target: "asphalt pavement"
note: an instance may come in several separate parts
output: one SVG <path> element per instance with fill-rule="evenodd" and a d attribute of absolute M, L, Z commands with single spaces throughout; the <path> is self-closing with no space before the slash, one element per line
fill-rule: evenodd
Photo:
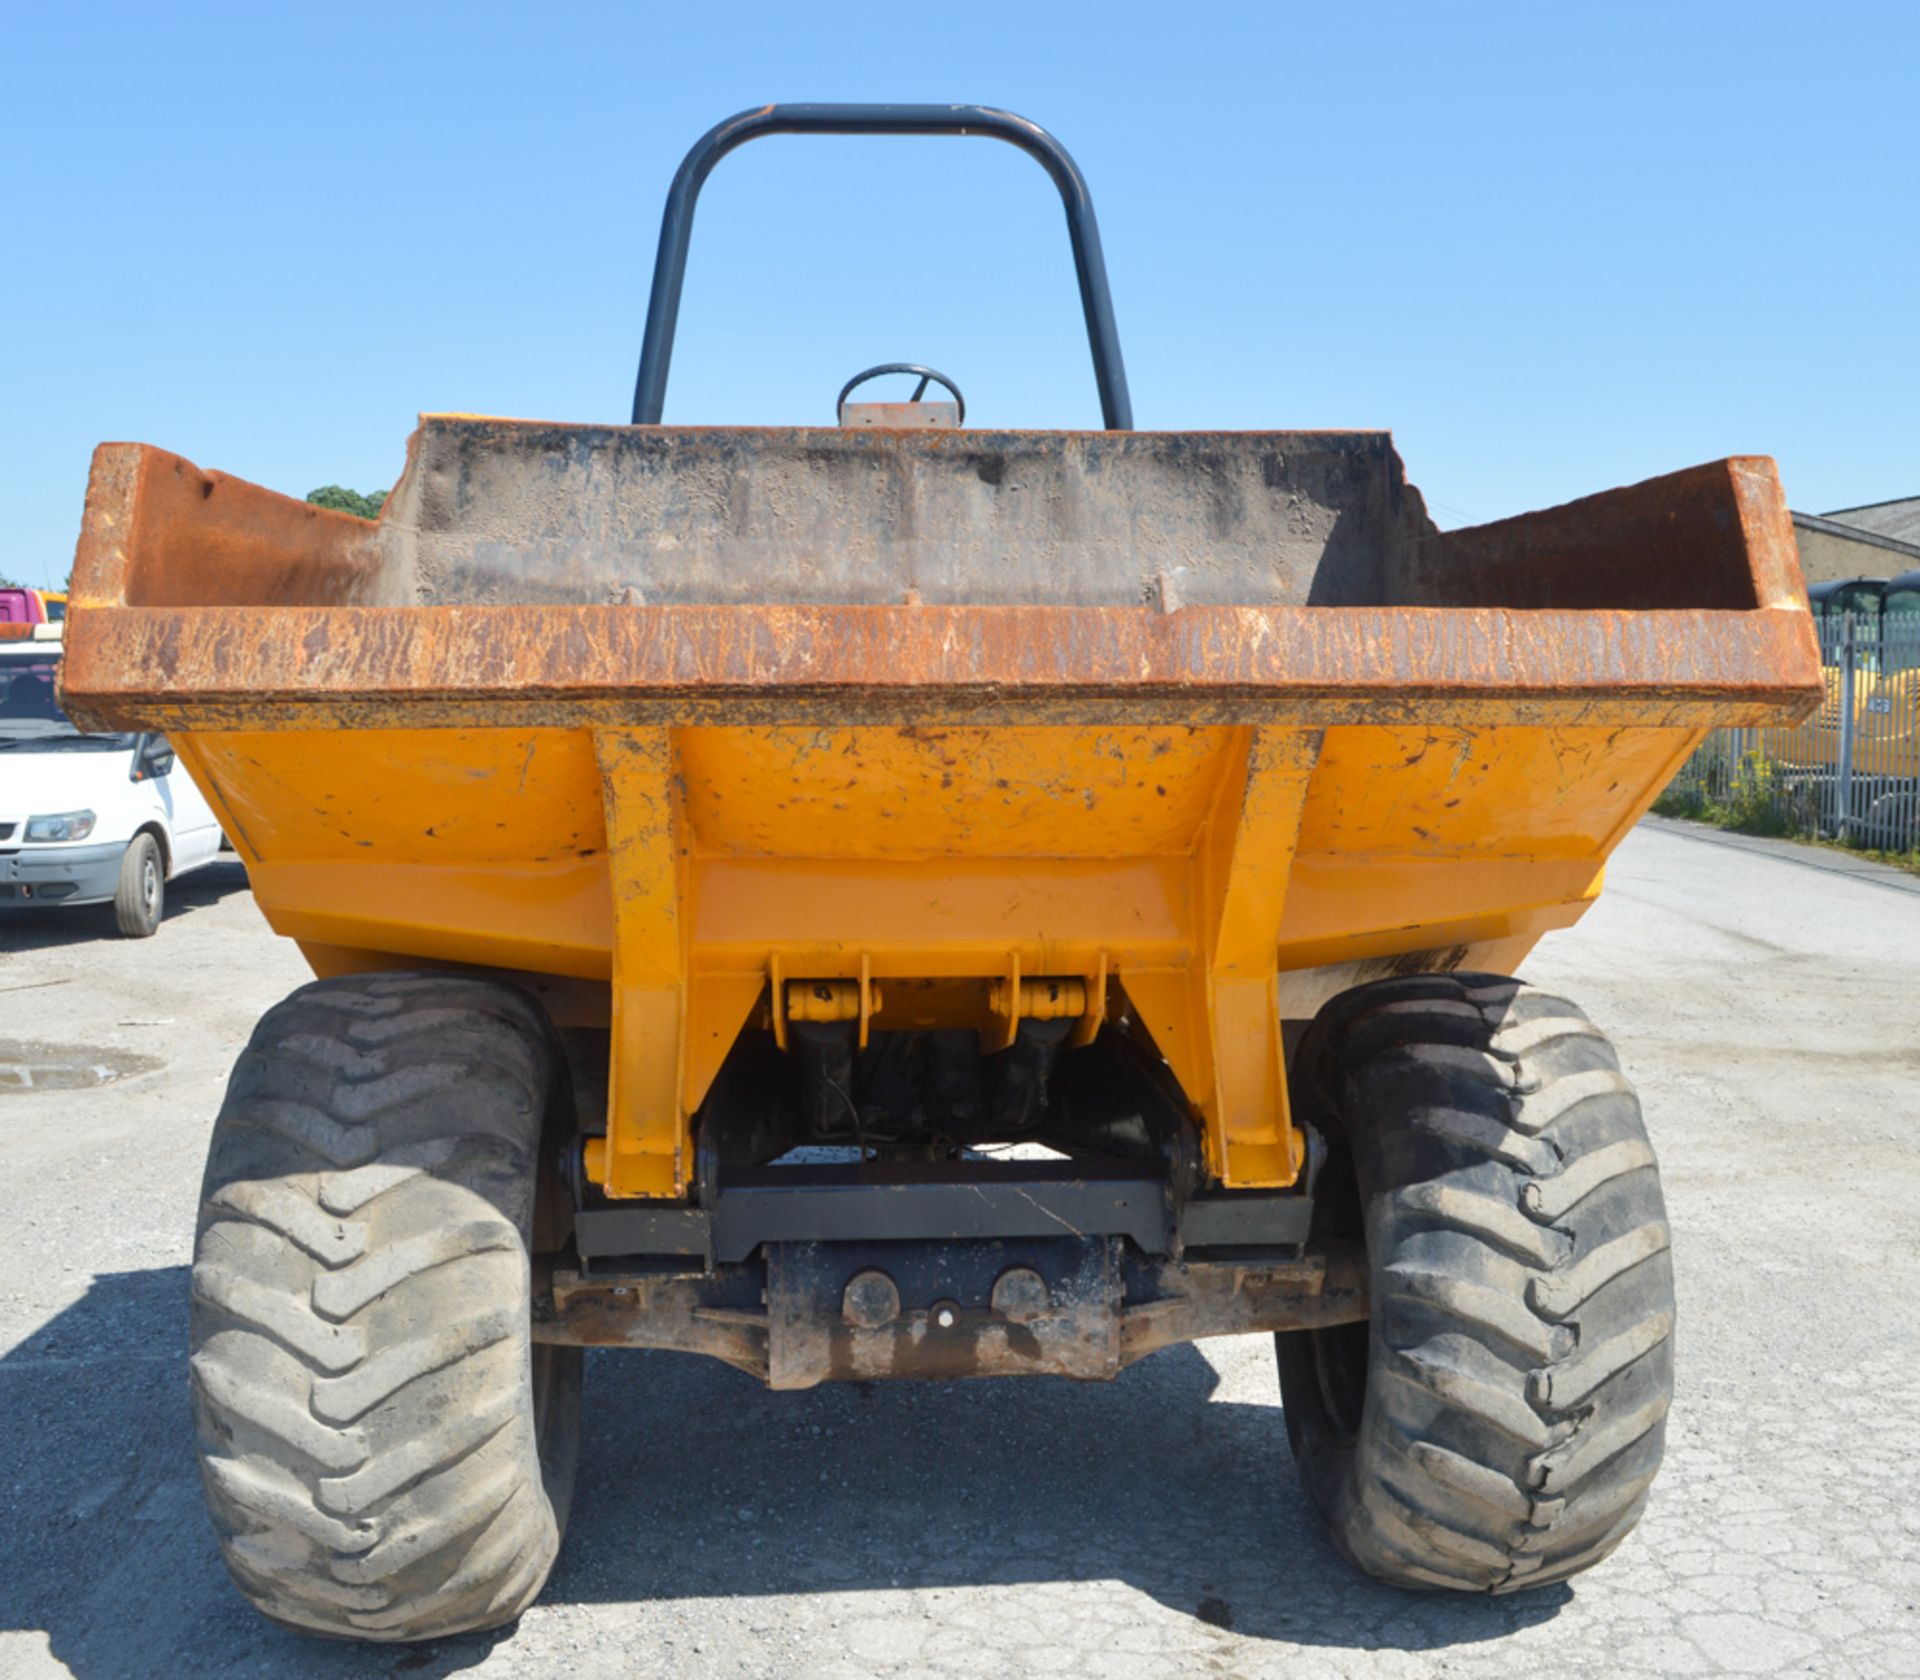
<path fill-rule="evenodd" d="M 1651 820 L 1625 841 L 1597 908 L 1536 952 L 1526 976 L 1570 995 L 1615 1036 L 1662 1156 L 1679 1275 L 1679 1383 L 1665 1469 L 1646 1520 L 1614 1558 L 1569 1586 L 1498 1600 L 1403 1594 L 1359 1578 L 1320 1542 L 1286 1449 L 1270 1340 L 1246 1337 L 1160 1353 L 1107 1386 L 1048 1381 L 839 1387 L 776 1396 L 722 1365 L 661 1353 L 593 1356 L 581 1482 L 566 1549 L 544 1597 L 512 1631 L 414 1648 L 317 1643 L 265 1624 L 228 1587 L 201 1510 L 186 1396 L 186 1279 L 198 1173 L 226 1073 L 259 1012 L 307 977 L 296 951 L 267 932 L 233 864 L 184 881 L 155 940 L 120 941 L 104 911 L 0 920 L 0 1676 L 352 1675 L 921 1677 L 1050 1675 L 1259 1677 L 1920 1675 L 1920 1050 L 1920 880 L 1827 853 Z"/>

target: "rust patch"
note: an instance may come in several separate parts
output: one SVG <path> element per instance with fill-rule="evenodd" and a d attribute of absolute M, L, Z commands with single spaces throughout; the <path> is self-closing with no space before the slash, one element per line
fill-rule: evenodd
<path fill-rule="evenodd" d="M 65 690 L 77 721 L 93 728 L 583 726 L 604 722 L 875 723 L 1016 717 L 1035 722 L 1176 722 L 1321 721 L 1329 723 L 1787 724 L 1811 714 L 1823 694 L 1808 615 L 1787 610 L 1555 613 L 1491 609 L 1194 607 L 1172 616 L 1125 608 L 1014 607 L 723 607 L 79 609 L 68 620 Z"/>
<path fill-rule="evenodd" d="M 1364 1320 L 1369 1312 L 1366 1259 L 1361 1244 L 1334 1242 L 1294 1260 L 1169 1262 L 1154 1269 L 1151 1300 L 1123 1307 L 1111 1257 L 1090 1272 L 1079 1290 L 1056 1291 L 1045 1311 L 1014 1315 L 950 1302 L 903 1314 L 882 1327 L 848 1325 L 835 1297 L 781 1287 L 776 1266 L 766 1312 L 738 1306 L 746 1268 L 721 1268 L 717 1274 L 593 1276 L 536 1265 L 533 1336 L 540 1343 L 673 1349 L 716 1357 L 780 1388 L 804 1388 L 824 1381 L 941 1380 L 1044 1373 L 1101 1381 L 1160 1348 L 1221 1335 L 1323 1328 Z"/>

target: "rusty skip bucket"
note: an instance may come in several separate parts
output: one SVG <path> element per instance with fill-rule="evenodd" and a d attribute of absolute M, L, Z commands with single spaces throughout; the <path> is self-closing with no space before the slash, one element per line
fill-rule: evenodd
<path fill-rule="evenodd" d="M 614 1061 L 612 1188 L 662 1196 L 686 1189 L 686 1119 L 775 968 L 815 978 L 990 979 L 1021 972 L 1120 982 L 1211 1122 L 1211 1166 L 1231 1184 L 1290 1180 L 1277 1074 L 1256 1069 L 1242 1166 L 1199 1000 L 1228 968 L 1294 1016 L 1334 985 L 1402 961 L 1509 969 L 1539 933 L 1579 914 L 1610 848 L 1710 727 L 1793 722 L 1818 702 L 1821 679 L 1785 505 L 1770 462 L 1737 458 L 1485 527 L 1437 532 L 1383 434 L 1119 434 L 577 426 L 430 417 L 377 524 L 308 506 L 143 445 L 104 445 L 95 458 L 63 669 L 67 705 L 92 726 L 169 731 L 248 863 L 263 911 L 322 967 L 420 957 L 564 978 L 573 1011 L 647 1005 L 647 1072 Z"/>

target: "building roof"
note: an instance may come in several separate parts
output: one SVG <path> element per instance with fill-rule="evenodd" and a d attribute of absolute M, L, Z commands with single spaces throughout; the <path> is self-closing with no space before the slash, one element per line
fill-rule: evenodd
<path fill-rule="evenodd" d="M 1829 512 L 1821 517 L 1829 521 L 1905 542 L 1920 544 L 1920 495 Z"/>
<path fill-rule="evenodd" d="M 1912 541 L 1845 522 L 1831 515 L 1817 516 L 1794 512 L 1791 517 L 1799 528 L 1851 543 L 1886 551 L 1890 557 L 1885 563 L 1889 573 L 1908 570 L 1912 561 L 1920 559 L 1920 529 L 1916 529 Z"/>

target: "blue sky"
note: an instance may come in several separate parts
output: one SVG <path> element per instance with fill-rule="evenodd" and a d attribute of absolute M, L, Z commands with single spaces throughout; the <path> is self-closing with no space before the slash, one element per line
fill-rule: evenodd
<path fill-rule="evenodd" d="M 1920 5 L 996 5 L 405 5 L 13 6 L 0 63 L 0 158 L 8 207 L 0 257 L 0 574 L 55 580 L 69 566 L 92 445 L 141 439 L 297 495 L 328 481 L 368 490 L 392 483 L 416 412 L 443 409 L 602 422 L 626 417 L 664 188 L 684 148 L 719 116 L 772 99 L 884 99 L 996 103 L 1045 123 L 1075 152 L 1094 190 L 1141 427 L 1389 427 L 1443 524 L 1482 521 L 1737 451 L 1777 455 L 1792 503 L 1811 512 L 1920 492 L 1920 102 L 1913 97 Z M 956 376 L 980 425 L 1083 426 L 1099 423 L 1058 199 L 1028 158 L 987 141 L 762 140 L 722 162 L 701 202 L 667 420 L 827 422 L 842 378 L 880 360 L 925 360 Z"/>

